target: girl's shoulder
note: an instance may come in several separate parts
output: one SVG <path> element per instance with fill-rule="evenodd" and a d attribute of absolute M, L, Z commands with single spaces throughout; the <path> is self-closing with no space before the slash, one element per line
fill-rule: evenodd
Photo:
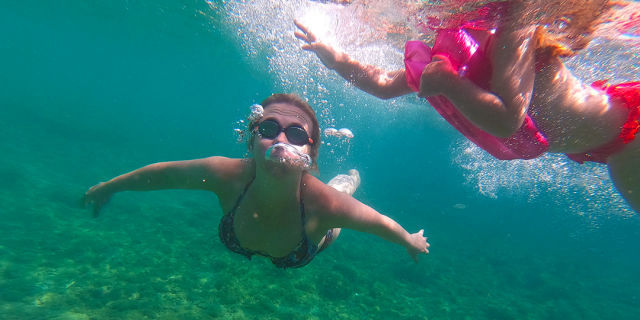
<path fill-rule="evenodd" d="M 251 159 L 241 158 L 230 158 L 219 156 L 208 157 L 204 159 L 206 170 L 210 172 L 220 184 L 228 186 L 242 185 L 253 177 L 255 171 L 253 162 Z"/>
<path fill-rule="evenodd" d="M 331 214 L 345 201 L 345 197 L 351 197 L 340 192 L 329 186 L 310 174 L 303 174 L 301 185 L 302 191 L 302 195 L 305 206 L 307 208 L 311 211 L 313 211 L 320 215 Z"/>

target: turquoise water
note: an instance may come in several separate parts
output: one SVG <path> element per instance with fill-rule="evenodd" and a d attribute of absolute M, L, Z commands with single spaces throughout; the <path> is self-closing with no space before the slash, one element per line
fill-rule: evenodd
<path fill-rule="evenodd" d="M 301 1 L 224 1 L 131 1 L 121 0 L 88 4 L 83 1 L 28 3 L 10 2 L 1 4 L 0 79 L 0 202 L 0 318 L 5 319 L 447 319 L 635 319 L 640 315 L 639 260 L 640 220 L 613 190 L 603 166 L 572 164 L 559 155 L 528 162 L 498 163 L 467 143 L 415 97 L 381 102 L 355 90 L 321 67 L 293 38 L 291 18 L 311 19 L 310 11 L 341 13 L 340 9 Z M 245 146 L 235 142 L 236 122 L 248 114 L 249 106 L 275 91 L 304 94 L 317 109 L 324 127 L 350 128 L 356 136 L 348 142 L 327 138 L 321 150 L 319 177 L 324 181 L 351 168 L 358 168 L 364 181 L 354 197 L 399 221 L 411 232 L 424 227 L 432 245 L 430 254 L 415 265 L 402 249 L 369 235 L 345 230 L 337 243 L 302 270 L 278 270 L 264 259 L 247 260 L 226 250 L 217 239 L 217 224 L 222 214 L 213 195 L 205 192 L 175 191 L 118 194 L 97 220 L 77 205 L 80 197 L 91 185 L 152 162 L 220 155 L 243 157 Z M 613 70 L 620 81 L 637 76 L 638 52 L 606 43 L 592 48 Z M 397 52 L 376 39 L 346 47 L 367 60 L 371 49 L 390 51 L 389 58 L 378 63 L 393 65 Z M 610 69 L 589 70 L 589 55 L 569 62 L 586 78 L 599 78 Z M 334 27 L 349 27 L 341 19 Z"/>

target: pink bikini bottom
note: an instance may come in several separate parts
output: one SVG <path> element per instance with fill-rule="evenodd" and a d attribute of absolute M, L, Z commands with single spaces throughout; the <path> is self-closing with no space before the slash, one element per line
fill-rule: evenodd
<path fill-rule="evenodd" d="M 594 82 L 592 86 L 607 93 L 612 100 L 620 100 L 629 110 L 627 121 L 623 125 L 619 136 L 613 140 L 601 146 L 589 151 L 583 153 L 567 154 L 570 159 L 582 164 L 587 161 L 602 163 L 607 163 L 607 158 L 612 155 L 621 151 L 629 142 L 633 141 L 640 128 L 640 82 L 631 82 L 614 85 L 608 85 L 606 80 Z"/>

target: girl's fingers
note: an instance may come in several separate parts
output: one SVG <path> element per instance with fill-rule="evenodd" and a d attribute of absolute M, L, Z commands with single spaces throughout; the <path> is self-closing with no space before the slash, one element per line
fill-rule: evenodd
<path fill-rule="evenodd" d="M 315 42 L 315 37 L 311 34 L 306 34 L 299 32 L 295 31 L 297 32 L 294 32 L 294 36 L 300 40 L 304 41 L 310 44 L 314 42 Z"/>
<path fill-rule="evenodd" d="M 315 42 L 316 40 L 316 38 L 314 34 L 310 32 L 306 32 L 306 38 L 307 38 L 309 43 Z"/>
<path fill-rule="evenodd" d="M 295 33 L 294 31 L 294 36 L 300 40 L 307 42 L 309 42 L 307 36 L 304 34 L 300 32 L 296 31 Z"/>
<path fill-rule="evenodd" d="M 294 18 L 294 23 L 296 26 L 298 28 L 304 32 L 304 33 L 308 33 L 308 29 L 303 25 L 295 19 Z"/>
<path fill-rule="evenodd" d="M 302 31 L 301 35 L 304 34 L 304 38 L 306 39 L 302 39 L 300 40 L 304 40 L 308 42 L 313 42 L 316 40 L 314 35 L 303 25 L 296 20 L 294 20 L 294 25 L 295 23 L 296 27 Z M 298 33 L 300 32 L 295 32 Z"/>

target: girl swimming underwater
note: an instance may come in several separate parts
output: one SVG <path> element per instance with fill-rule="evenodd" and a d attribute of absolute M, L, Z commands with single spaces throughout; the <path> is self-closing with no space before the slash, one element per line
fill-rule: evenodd
<path fill-rule="evenodd" d="M 421 230 L 411 234 L 392 219 L 351 197 L 360 183 L 358 171 L 350 170 L 349 175 L 339 175 L 326 185 L 308 172 L 317 168 L 316 161 L 320 144 L 320 130 L 315 113 L 306 101 L 293 94 L 274 94 L 263 101 L 260 107 L 255 105 L 249 122 L 250 136 L 248 146 L 254 156 L 248 159 L 238 159 L 216 156 L 200 159 L 154 163 L 91 187 L 84 196 L 84 204 L 93 208 L 95 217 L 114 194 L 124 191 L 145 191 L 169 189 L 190 189 L 211 191 L 217 195 L 220 205 L 226 214 L 222 218 L 219 225 L 219 237 L 229 250 L 250 258 L 256 255 L 268 257 L 277 268 L 297 268 L 305 266 L 336 239 L 342 228 L 349 228 L 374 234 L 388 241 L 401 245 L 416 262 L 419 254 L 427 254 L 429 246 Z"/>
<path fill-rule="evenodd" d="M 469 139 L 498 159 L 532 159 L 546 152 L 564 153 L 577 162 L 593 161 L 606 164 L 616 188 L 636 212 L 640 212 L 640 141 L 636 136 L 640 125 L 640 82 L 610 84 L 606 81 L 598 81 L 590 85 L 584 83 L 567 69 L 562 60 L 587 46 L 596 28 L 604 21 L 613 6 L 621 3 L 604 0 L 545 2 L 517 0 L 485 3 L 464 15 L 454 14 L 436 23 L 424 21 L 426 26 L 438 31 L 432 48 L 421 42 L 407 42 L 405 49 L 405 69 L 388 72 L 378 67 L 363 64 L 317 40 L 314 34 L 298 21 L 295 36 L 306 43 L 301 48 L 314 52 L 325 65 L 362 90 L 383 99 L 387 99 L 416 92 L 423 97 L 451 124 Z M 549 23 L 565 17 L 569 18 L 564 20 L 561 34 L 554 34 L 548 30 Z"/>

